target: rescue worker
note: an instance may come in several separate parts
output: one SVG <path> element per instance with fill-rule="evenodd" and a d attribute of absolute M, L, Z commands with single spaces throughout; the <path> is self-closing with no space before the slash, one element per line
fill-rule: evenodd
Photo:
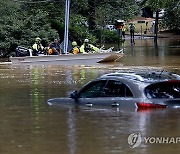
<path fill-rule="evenodd" d="M 37 37 L 35 40 L 35 42 L 33 46 L 32 47 L 33 50 L 32 55 L 34 56 L 38 56 L 40 52 L 41 53 L 42 53 L 44 49 L 44 48 L 41 43 L 41 38 Z"/>
<path fill-rule="evenodd" d="M 83 44 L 81 45 L 80 50 L 81 53 L 87 53 L 95 51 L 96 52 L 100 49 L 96 47 L 91 44 L 90 44 L 88 39 L 85 39 Z"/>
<path fill-rule="evenodd" d="M 54 39 L 54 43 L 53 41 L 49 46 L 48 54 L 51 55 L 57 55 L 61 54 L 61 49 L 60 44 L 57 39 Z"/>
<path fill-rule="evenodd" d="M 122 35 L 124 39 L 125 37 L 125 33 L 126 29 L 125 24 L 122 29 Z"/>
<path fill-rule="evenodd" d="M 74 41 L 73 40 L 72 45 L 73 48 L 71 52 L 74 54 L 76 54 L 80 53 L 79 46 L 78 48 L 77 43 L 78 42 Z"/>
<path fill-rule="evenodd" d="M 131 23 L 130 26 L 130 33 L 131 39 L 131 43 L 134 43 L 134 37 L 135 27 L 133 23 Z"/>

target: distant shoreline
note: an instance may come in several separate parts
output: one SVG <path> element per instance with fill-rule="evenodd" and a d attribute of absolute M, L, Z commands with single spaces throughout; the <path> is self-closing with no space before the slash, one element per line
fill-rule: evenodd
<path fill-rule="evenodd" d="M 180 35 L 172 33 L 173 32 L 158 32 L 158 36 L 157 34 L 158 38 L 165 38 L 176 39 L 180 39 Z M 146 34 L 142 33 L 142 35 L 139 33 L 135 33 L 134 36 L 137 37 L 141 37 L 141 36 L 145 38 L 153 38 L 154 36 L 154 34 Z M 126 35 L 127 38 L 127 36 L 130 37 L 130 35 L 128 32 Z"/>

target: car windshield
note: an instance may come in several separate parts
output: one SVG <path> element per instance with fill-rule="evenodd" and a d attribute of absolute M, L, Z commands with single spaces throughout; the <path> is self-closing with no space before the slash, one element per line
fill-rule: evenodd
<path fill-rule="evenodd" d="M 107 81 L 106 80 L 102 80 L 100 81 L 94 81 L 85 86 L 80 92 L 79 95 L 79 97 L 83 98 L 87 98 L 98 97 L 100 96 L 101 92 Z"/>
<path fill-rule="evenodd" d="M 148 97 L 146 98 L 168 98 L 166 99 L 180 98 L 180 80 L 176 80 L 174 81 L 161 82 L 153 84 L 152 84 L 146 87 L 144 91 L 146 96 Z"/>

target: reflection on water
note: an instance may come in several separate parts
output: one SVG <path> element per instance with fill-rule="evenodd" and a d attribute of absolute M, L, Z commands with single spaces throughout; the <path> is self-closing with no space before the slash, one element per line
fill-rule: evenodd
<path fill-rule="evenodd" d="M 42 153 L 47 154 L 57 154 L 61 153 L 77 154 L 122 153 L 171 153 L 179 153 L 180 148 L 179 144 L 147 144 L 143 142 L 140 146 L 134 149 L 130 148 L 127 141 L 129 134 L 136 132 L 140 132 L 142 136 L 147 137 L 153 136 L 174 137 L 178 137 L 180 128 L 180 114 L 179 109 L 175 110 L 166 109 L 164 110 L 137 111 L 127 111 L 112 109 L 105 109 L 74 106 L 51 107 L 47 105 L 47 99 L 54 97 L 67 97 L 72 90 L 77 90 L 89 81 L 96 78 L 105 73 L 113 72 L 117 70 L 125 71 L 142 70 L 157 70 L 162 69 L 180 74 L 179 49 L 176 44 L 172 45 L 159 42 L 160 47 L 156 49 L 152 46 L 140 47 L 141 43 L 136 41 L 135 47 L 125 47 L 125 55 L 120 63 L 108 64 L 98 64 L 95 66 L 59 66 L 58 64 L 52 65 L 20 65 L 0 65 L 0 91 L 1 95 L 0 100 L 0 153 L 5 154 L 13 153 L 14 154 L 25 154 L 23 153 L 36 154 Z"/>

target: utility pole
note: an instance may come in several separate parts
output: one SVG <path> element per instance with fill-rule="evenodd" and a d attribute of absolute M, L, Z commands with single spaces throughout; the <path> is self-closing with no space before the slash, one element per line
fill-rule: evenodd
<path fill-rule="evenodd" d="M 70 7 L 70 0 L 66 0 L 65 15 L 65 20 L 64 35 L 64 53 L 67 54 L 68 44 L 68 42 L 69 38 L 68 40 L 69 32 L 69 21 Z"/>
<path fill-rule="evenodd" d="M 155 35 L 154 36 L 154 41 L 156 47 L 157 45 L 158 31 L 158 22 L 159 16 L 159 12 L 160 11 L 156 10 L 155 23 L 155 27 L 154 31 Z"/>

